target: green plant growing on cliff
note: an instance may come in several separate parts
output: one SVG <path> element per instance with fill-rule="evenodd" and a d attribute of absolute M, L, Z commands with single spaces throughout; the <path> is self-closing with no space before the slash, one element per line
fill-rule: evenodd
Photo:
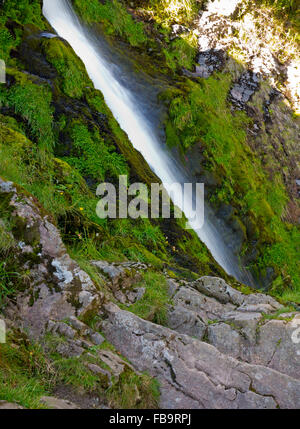
<path fill-rule="evenodd" d="M 283 275 L 282 282 L 274 282 L 274 292 L 283 293 L 286 288 L 298 288 L 300 283 L 300 274 L 296 256 L 299 251 L 299 233 L 296 227 L 291 226 L 281 220 L 288 198 L 281 177 L 277 176 L 270 180 L 262 165 L 261 161 L 255 156 L 247 142 L 247 128 L 250 124 L 249 118 L 242 112 L 231 113 L 227 98 L 231 83 L 231 75 L 217 74 L 207 79 L 201 79 L 196 82 L 186 81 L 181 93 L 177 91 L 162 95 L 162 99 L 169 100 L 169 119 L 166 124 L 167 142 L 177 142 L 180 146 L 183 156 L 189 157 L 190 151 L 196 143 L 201 146 L 205 160 L 205 169 L 217 173 L 219 184 L 215 193 L 210 199 L 213 204 L 232 204 L 239 208 L 241 216 L 250 216 L 258 227 L 258 232 L 261 245 L 261 255 L 256 262 L 256 267 L 263 269 L 269 266 L 273 267 L 278 276 Z"/>
<path fill-rule="evenodd" d="M 47 59 L 57 70 L 62 80 L 61 87 L 64 93 L 70 97 L 81 98 L 86 87 L 92 84 L 86 73 L 83 63 L 81 61 L 70 48 L 66 46 L 65 42 L 56 38 L 48 39 L 43 41 L 43 45 Z"/>
<path fill-rule="evenodd" d="M 111 34 L 116 34 L 126 39 L 133 47 L 142 46 L 148 41 L 144 31 L 143 23 L 135 21 L 130 14 L 128 14 L 126 9 L 122 3 L 116 0 L 107 0 L 103 3 L 96 0 L 91 0 L 87 2 L 83 0 L 73 0 L 74 6 L 80 13 L 85 22 L 92 23 L 97 23 L 101 22 L 104 23 L 107 32 Z"/>
<path fill-rule="evenodd" d="M 0 25 L 0 59 L 7 61 L 9 57 L 10 50 L 15 46 L 15 42 L 12 36 L 6 27 L 3 28 L 2 29 Z"/>
<path fill-rule="evenodd" d="M 108 174 L 116 178 L 119 176 L 128 174 L 128 168 L 125 160 L 123 156 L 116 153 L 114 147 L 104 142 L 96 129 L 91 133 L 83 123 L 77 122 L 72 127 L 70 135 L 74 143 L 72 150 L 75 156 L 70 155 L 64 159 L 79 171 L 81 175 L 85 177 L 89 176 L 97 181 L 97 185 L 103 181 L 104 181 Z"/>
<path fill-rule="evenodd" d="M 43 85 L 37 85 L 30 81 L 25 74 L 17 72 L 14 70 L 7 70 L 17 79 L 17 83 L 10 90 L 0 88 L 0 105 L 6 105 L 14 110 L 15 113 L 20 115 L 28 124 L 30 127 L 32 137 L 38 141 L 40 148 L 46 151 L 51 151 L 54 144 L 54 138 L 52 129 L 53 115 L 53 111 L 51 105 L 52 95 L 48 87 Z"/>

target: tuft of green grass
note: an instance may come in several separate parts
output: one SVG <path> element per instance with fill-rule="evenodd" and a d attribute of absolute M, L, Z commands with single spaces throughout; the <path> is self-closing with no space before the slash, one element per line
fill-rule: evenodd
<path fill-rule="evenodd" d="M 295 311 L 295 309 L 294 308 L 289 306 L 290 307 L 285 307 L 279 310 L 275 313 L 271 314 L 263 314 L 263 320 L 284 320 L 289 321 L 293 319 L 293 317 L 291 318 L 281 317 L 282 314 L 285 314 L 290 313 Z"/>
<path fill-rule="evenodd" d="M 144 319 L 160 325 L 166 325 L 167 321 L 167 315 L 168 307 L 171 302 L 168 293 L 168 286 L 165 277 L 161 274 L 150 271 L 143 274 L 143 280 L 137 287 L 145 287 L 145 293 L 142 299 L 134 304 L 129 308 L 131 312 Z"/>

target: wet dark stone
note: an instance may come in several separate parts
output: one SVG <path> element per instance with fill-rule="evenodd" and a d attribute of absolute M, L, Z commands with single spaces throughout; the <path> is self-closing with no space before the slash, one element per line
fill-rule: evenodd
<path fill-rule="evenodd" d="M 227 58 L 227 54 L 225 51 L 221 50 L 210 49 L 210 50 L 199 52 L 197 60 L 198 64 L 197 63 L 195 72 L 191 72 L 185 71 L 185 74 L 191 77 L 196 77 L 207 78 L 211 76 L 215 71 L 219 71 L 223 69 L 225 65 Z"/>
<path fill-rule="evenodd" d="M 211 50 L 200 52 L 198 56 L 198 64 L 200 64 L 196 66 L 196 73 L 200 76 L 198 77 L 208 78 L 214 71 L 218 71 L 222 69 L 225 65 L 227 54 L 222 50 L 217 50 L 211 49 Z"/>
<path fill-rule="evenodd" d="M 270 112 L 269 108 L 275 99 L 281 95 L 280 92 L 275 89 L 272 89 L 269 95 L 269 99 L 265 101 L 264 106 L 263 104 L 264 116 L 264 121 L 267 123 L 272 123 L 271 115 Z"/>
<path fill-rule="evenodd" d="M 260 77 L 258 74 L 251 71 L 248 71 L 244 73 L 234 85 L 229 94 L 229 98 L 233 105 L 240 109 L 247 110 L 247 104 L 251 99 L 254 93 L 259 89 L 260 83 Z"/>
<path fill-rule="evenodd" d="M 46 59 L 42 51 L 41 44 L 41 38 L 40 34 L 31 35 L 24 40 L 18 49 L 18 58 L 25 64 L 28 71 L 33 74 L 45 79 L 50 80 L 55 79 L 57 75 L 57 72 L 54 66 L 51 65 Z"/>

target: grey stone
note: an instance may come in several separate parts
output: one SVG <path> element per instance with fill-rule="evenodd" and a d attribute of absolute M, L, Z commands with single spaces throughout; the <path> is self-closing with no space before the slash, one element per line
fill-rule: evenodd
<path fill-rule="evenodd" d="M 96 332 L 92 333 L 91 332 L 90 337 L 91 341 L 96 345 L 101 345 L 105 340 L 105 338 L 100 334 Z"/>
<path fill-rule="evenodd" d="M 23 409 L 25 408 L 21 406 L 16 403 L 11 403 L 7 401 L 3 400 L 1 400 L 0 403 L 0 410 L 10 410 Z"/>
<path fill-rule="evenodd" d="M 229 355 L 235 358 L 239 358 L 241 353 L 242 339 L 239 333 L 226 323 L 219 323 L 208 326 L 208 342 L 217 348 L 221 352 Z"/>
<path fill-rule="evenodd" d="M 211 277 L 203 277 L 193 283 L 193 287 L 202 293 L 206 295 L 217 299 L 221 303 L 225 304 L 229 302 L 236 305 L 241 305 L 244 299 L 242 293 L 233 288 L 226 283 L 223 279 Z"/>
<path fill-rule="evenodd" d="M 45 405 L 47 408 L 54 409 L 79 409 L 79 407 L 73 403 L 67 400 L 60 399 L 55 397 L 45 396 L 43 396 L 40 400 L 41 404 Z"/>
<path fill-rule="evenodd" d="M 195 337 L 199 339 L 203 339 L 206 331 L 206 325 L 200 320 L 199 315 L 195 312 L 189 310 L 179 305 L 171 309 L 168 313 L 168 321 L 167 323 L 170 328 L 180 333 L 186 334 L 192 337 Z"/>
<path fill-rule="evenodd" d="M 109 341 L 125 355 L 139 371 L 147 371 L 162 381 L 162 404 L 175 408 L 180 404 L 194 408 L 239 408 L 241 403 L 251 408 L 262 408 L 278 406 L 284 408 L 298 408 L 300 404 L 300 382 L 291 377 L 269 368 L 239 362 L 233 358 L 221 353 L 214 347 L 208 344 L 143 320 L 128 312 L 121 310 L 113 304 L 107 304 L 105 308 L 109 319 L 103 323 L 103 329 Z M 235 395 L 233 391 L 238 391 L 245 395 L 241 398 L 239 395 Z M 252 388 L 255 389 L 256 396 L 246 392 L 252 392 Z"/>

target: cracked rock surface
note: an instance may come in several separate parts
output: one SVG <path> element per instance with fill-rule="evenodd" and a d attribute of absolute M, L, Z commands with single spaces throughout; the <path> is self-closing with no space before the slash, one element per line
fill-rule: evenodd
<path fill-rule="evenodd" d="M 222 353 L 215 347 L 182 334 L 177 333 L 167 328 L 147 322 L 128 312 L 121 310 L 113 304 L 107 304 L 106 308 L 108 320 L 102 324 L 104 332 L 107 337 L 132 363 L 139 371 L 146 371 L 158 378 L 162 384 L 162 391 L 161 404 L 162 408 L 274 408 L 278 407 L 287 408 L 298 408 L 300 404 L 300 381 L 273 369 L 264 366 L 245 363 Z"/>

